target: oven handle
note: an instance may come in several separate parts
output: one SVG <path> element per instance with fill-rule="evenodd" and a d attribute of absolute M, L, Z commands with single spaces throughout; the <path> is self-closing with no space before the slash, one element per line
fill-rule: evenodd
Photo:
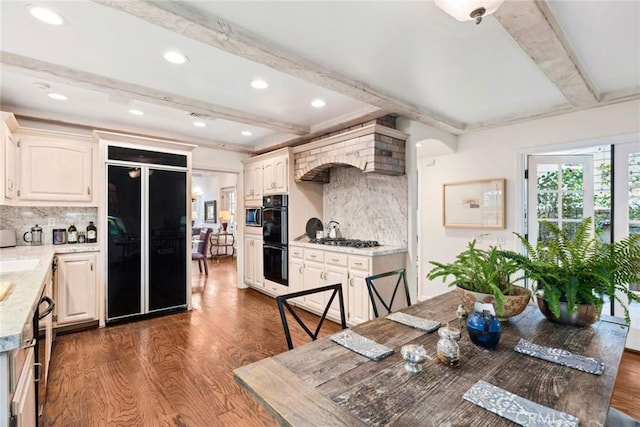
<path fill-rule="evenodd" d="M 39 313 L 38 319 L 41 320 L 49 315 L 53 310 L 55 306 L 54 302 L 51 298 L 47 296 L 43 296 L 40 301 L 40 303 L 45 302 L 49 304 L 46 309 Z"/>

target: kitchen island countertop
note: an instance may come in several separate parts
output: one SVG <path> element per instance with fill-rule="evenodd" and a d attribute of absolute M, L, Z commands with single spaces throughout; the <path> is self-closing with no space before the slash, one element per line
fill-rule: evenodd
<path fill-rule="evenodd" d="M 23 327 L 28 321 L 38 303 L 45 285 L 44 281 L 51 266 L 53 258 L 56 254 L 86 252 L 97 252 L 101 248 L 96 244 L 78 244 L 74 245 L 62 245 L 22 246 L 0 249 L 0 261 L 38 259 L 37 264 L 34 268 L 20 271 L 0 272 L 0 282 L 11 282 L 12 286 L 8 294 L 0 304 L 0 352 L 10 351 L 19 347 L 23 341 Z"/>

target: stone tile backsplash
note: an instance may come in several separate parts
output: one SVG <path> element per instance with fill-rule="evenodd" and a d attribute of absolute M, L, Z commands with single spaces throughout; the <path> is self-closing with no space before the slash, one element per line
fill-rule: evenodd
<path fill-rule="evenodd" d="M 67 229 L 72 224 L 76 225 L 77 230 L 86 232 L 86 228 L 90 221 L 93 221 L 96 226 L 99 227 L 97 219 L 97 208 L 93 207 L 36 207 L 14 206 L 0 206 L 0 228 L 4 229 L 11 228 L 16 229 L 17 236 L 16 239 L 17 245 L 26 245 L 23 239 L 23 234 L 28 231 L 36 224 L 43 228 L 43 244 L 48 245 L 52 244 L 52 230 L 59 228 Z M 102 237 L 98 234 L 98 242 Z"/>
<path fill-rule="evenodd" d="M 333 167 L 329 170 L 331 174 L 330 182 L 323 185 L 323 198 L 324 224 L 331 220 L 339 222 L 343 237 L 367 240 L 377 240 L 381 245 L 406 246 L 408 241 L 407 227 L 408 185 L 406 175 L 398 176 L 389 176 L 377 174 L 367 174 L 353 167 Z"/>

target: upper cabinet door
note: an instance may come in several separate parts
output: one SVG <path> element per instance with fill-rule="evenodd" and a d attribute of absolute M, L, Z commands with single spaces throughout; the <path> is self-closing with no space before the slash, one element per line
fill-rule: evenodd
<path fill-rule="evenodd" d="M 19 198 L 23 200 L 69 202 L 93 202 L 92 178 L 93 168 L 94 148 L 91 143 L 29 135 L 21 135 L 19 152 L 20 164 L 20 185 Z"/>
<path fill-rule="evenodd" d="M 1 123 L 4 141 L 5 159 L 5 174 L 4 178 L 5 192 L 5 199 L 14 199 L 17 197 L 18 185 L 17 163 L 18 159 L 17 152 L 18 154 L 18 139 L 12 132 L 4 122 Z"/>
<path fill-rule="evenodd" d="M 288 180 L 289 176 L 288 169 L 288 155 L 285 154 L 266 160 L 263 169 L 264 170 L 263 183 L 264 194 L 280 194 L 287 193 L 288 189 Z"/>

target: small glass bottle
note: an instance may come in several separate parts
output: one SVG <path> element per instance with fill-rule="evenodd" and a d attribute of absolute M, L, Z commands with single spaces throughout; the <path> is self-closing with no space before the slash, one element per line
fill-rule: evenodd
<path fill-rule="evenodd" d="M 78 233 L 78 237 L 77 241 L 80 245 L 81 244 L 86 242 L 86 239 L 85 232 L 81 232 L 83 231 L 79 232 Z"/>
<path fill-rule="evenodd" d="M 67 243 L 72 244 L 78 243 L 77 242 L 77 238 L 78 240 L 77 234 L 77 230 L 74 224 L 71 224 L 69 228 L 68 227 L 67 239 Z"/>
<path fill-rule="evenodd" d="M 90 221 L 88 226 L 87 227 L 87 243 L 96 243 L 97 241 L 97 229 L 93 222 L 94 221 Z"/>
<path fill-rule="evenodd" d="M 459 366 L 460 360 L 460 348 L 456 338 L 459 338 L 459 331 L 457 332 L 452 328 L 447 326 L 439 328 L 438 332 L 440 338 L 437 344 L 437 357 L 439 362 L 448 367 L 455 367 Z"/>

